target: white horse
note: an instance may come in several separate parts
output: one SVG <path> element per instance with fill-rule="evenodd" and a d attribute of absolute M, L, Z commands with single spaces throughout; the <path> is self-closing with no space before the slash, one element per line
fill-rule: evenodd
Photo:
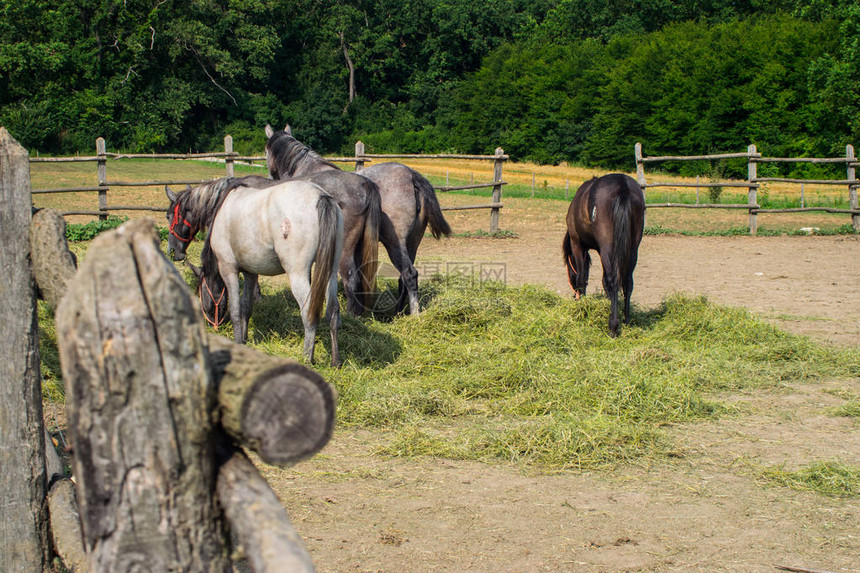
<path fill-rule="evenodd" d="M 259 275 L 271 276 L 287 273 L 294 296 L 299 305 L 305 333 L 303 354 L 313 364 L 316 327 L 324 302 L 330 327 L 332 347 L 331 362 L 334 367 L 340 364 L 337 335 L 340 320 L 337 293 L 337 274 L 344 237 L 343 216 L 335 200 L 318 186 L 307 181 L 287 181 L 262 189 L 242 185 L 240 181 L 228 178 L 177 193 L 171 193 L 170 219 L 192 220 L 209 229 L 203 250 L 201 283 L 216 291 L 226 289 L 235 342 L 245 344 L 255 289 Z M 246 277 L 240 299 L 239 272 Z M 174 231 L 182 233 L 181 226 L 170 224 Z M 220 301 L 208 301 L 217 307 Z"/>

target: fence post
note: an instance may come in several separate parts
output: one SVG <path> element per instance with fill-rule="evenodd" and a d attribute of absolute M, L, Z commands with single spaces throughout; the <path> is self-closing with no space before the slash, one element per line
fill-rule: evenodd
<path fill-rule="evenodd" d="M 750 184 L 748 198 L 748 203 L 750 207 L 749 214 L 749 227 L 751 236 L 757 235 L 757 213 L 754 209 L 754 206 L 757 205 L 757 190 L 758 186 L 756 182 L 757 178 L 757 164 L 755 160 L 757 153 L 756 145 L 748 145 L 748 179 Z"/>
<path fill-rule="evenodd" d="M 106 153 L 106 146 L 104 138 L 100 137 L 96 140 L 96 153 L 98 157 L 97 165 L 98 183 L 99 187 L 104 187 L 107 179 L 106 174 L 106 166 L 107 162 Z M 106 210 L 107 206 L 107 189 L 101 189 L 98 191 L 99 215 L 99 220 L 106 220 L 107 216 Z"/>
<path fill-rule="evenodd" d="M 646 187 L 644 167 L 642 152 L 642 146 L 640 142 L 637 142 L 634 147 L 634 151 L 636 164 L 636 169 L 637 181 L 643 192 L 643 197 L 646 197 Z M 642 225 L 647 226 L 648 214 L 646 209 Z"/>
<path fill-rule="evenodd" d="M 494 205 L 501 203 L 502 184 L 502 168 L 504 159 L 500 158 L 505 154 L 501 147 L 497 147 L 495 151 L 496 158 L 494 161 L 494 184 L 493 188 L 492 201 Z M 491 207 L 490 232 L 495 234 L 499 229 L 499 208 L 496 206 Z"/>
<path fill-rule="evenodd" d="M 365 162 L 363 159 L 365 152 L 365 146 L 362 141 L 358 140 L 355 145 L 355 153 L 356 157 L 355 170 L 356 172 L 360 171 L 364 168 Z"/>
<path fill-rule="evenodd" d="M 226 174 L 227 177 L 234 177 L 234 161 L 232 157 L 233 149 L 233 139 L 231 135 L 226 135 L 224 139 L 224 143 L 225 153 L 227 154 L 225 158 Z"/>
<path fill-rule="evenodd" d="M 856 179 L 856 171 L 854 166 L 852 165 L 855 161 L 855 151 L 852 145 L 846 145 L 847 171 L 847 179 L 851 181 Z M 858 196 L 857 192 L 858 186 L 849 184 L 849 195 L 850 207 L 853 211 L 858 209 Z M 852 212 L 852 222 L 855 233 L 860 232 L 860 215 Z"/>
<path fill-rule="evenodd" d="M 0 291 L 0 305 L 4 310 L 0 328 L 0 422 L 0 537 L 3 545 L 0 551 L 0 571 L 41 571 L 49 566 L 48 523 L 45 504 L 47 487 L 44 442 L 45 438 L 42 408 L 35 290 L 30 267 L 29 229 L 32 209 L 29 172 L 29 154 L 4 128 L 0 126 L 0 202 L 4 207 L 0 211 L 0 268 L 4 269 Z"/>

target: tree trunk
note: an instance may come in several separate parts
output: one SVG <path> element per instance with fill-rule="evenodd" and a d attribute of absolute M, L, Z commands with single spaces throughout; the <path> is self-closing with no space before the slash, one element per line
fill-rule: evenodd
<path fill-rule="evenodd" d="M 28 234 L 31 217 L 31 200 L 29 174 L 29 154 L 11 136 L 5 128 L 0 127 L 0 260 L 0 308 L 4 309 L 0 323 L 0 445 L 0 539 L 3 545 L 0 555 L 0 571 L 29 573 L 43 570 L 50 561 L 47 520 L 44 429 L 41 398 L 35 290 L 29 263 L 30 253 Z"/>
<path fill-rule="evenodd" d="M 72 446 L 84 545 L 93 571 L 228 571 L 224 526 L 213 496 L 216 475 L 212 415 L 215 404 L 215 391 L 208 366 L 203 330 L 196 307 L 181 277 L 160 250 L 152 219 L 131 222 L 94 240 L 87 256 L 56 313 L 57 332 L 67 396 L 69 435 Z"/>
<path fill-rule="evenodd" d="M 344 31 L 339 33 L 341 45 L 349 71 L 348 98 L 348 103 L 344 110 L 346 111 L 355 98 L 356 94 L 355 79 L 355 70 L 354 65 L 351 59 L 347 45 L 345 41 Z"/>

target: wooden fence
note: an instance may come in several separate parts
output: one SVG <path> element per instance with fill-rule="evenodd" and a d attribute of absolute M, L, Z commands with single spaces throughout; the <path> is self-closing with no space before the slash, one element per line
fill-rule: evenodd
<path fill-rule="evenodd" d="M 96 139 L 96 156 L 72 157 L 30 158 L 31 163 L 64 162 L 95 162 L 97 167 L 97 186 L 33 189 L 32 194 L 66 193 L 71 192 L 98 192 L 98 210 L 66 211 L 62 215 L 83 215 L 96 216 L 103 220 L 112 211 L 143 211 L 164 212 L 167 208 L 160 206 L 132 205 L 111 205 L 108 201 L 109 189 L 116 187 L 132 187 L 197 185 L 211 181 L 188 179 L 172 180 L 122 181 L 109 179 L 107 168 L 110 160 L 131 159 L 156 159 L 193 160 L 217 159 L 225 161 L 225 176 L 233 177 L 235 162 L 265 162 L 265 156 L 242 156 L 234 152 L 232 136 L 227 135 L 224 140 L 224 152 L 189 153 L 185 154 L 128 154 L 107 152 L 105 140 L 101 138 Z M 492 201 L 488 204 L 448 207 L 442 207 L 442 211 L 449 210 L 490 209 L 490 232 L 499 231 L 499 212 L 503 206 L 501 202 L 502 188 L 507 183 L 502 180 L 503 163 L 509 158 L 501 148 L 497 148 L 494 155 L 462 155 L 448 154 L 430 155 L 408 154 L 367 154 L 363 143 L 356 142 L 354 157 L 325 157 L 326 160 L 336 163 L 354 163 L 356 171 L 360 171 L 367 163 L 381 159 L 453 159 L 494 161 L 493 182 L 460 186 L 439 186 L 436 191 L 441 192 L 485 188 L 493 188 Z"/>
<path fill-rule="evenodd" d="M 853 145 L 846 146 L 846 157 L 828 158 L 774 158 L 761 156 L 754 145 L 749 145 L 746 153 L 732 153 L 696 156 L 663 156 L 647 157 L 643 155 L 641 143 L 636 143 L 634 149 L 638 182 L 647 193 L 647 188 L 664 187 L 732 187 L 748 189 L 748 201 L 744 204 L 698 204 L 668 203 L 660 204 L 648 203 L 647 208 L 693 208 L 716 209 L 740 209 L 747 210 L 749 214 L 749 229 L 751 235 L 756 235 L 758 224 L 757 217 L 760 213 L 812 212 L 812 211 L 849 214 L 855 231 L 860 233 L 860 207 L 858 203 L 857 191 L 860 184 L 856 176 L 856 169 L 860 164 L 856 160 Z M 748 164 L 748 176 L 746 181 L 718 181 L 703 183 L 661 182 L 647 183 L 645 176 L 645 164 L 672 161 L 691 161 L 737 159 L 746 159 Z M 758 204 L 757 195 L 760 184 L 769 182 L 841 186 L 847 186 L 850 209 L 842 209 L 826 207 L 773 208 L 763 208 Z M 758 177 L 757 166 L 761 163 L 799 163 L 822 164 L 844 164 L 846 168 L 846 179 L 828 179 L 822 180 Z"/>
<path fill-rule="evenodd" d="M 0 510 L 0 571 L 48 571 L 58 555 L 65 570 L 103 572 L 136 570 L 201 572 L 233 570 L 228 532 L 238 540 L 251 571 L 314 571 L 311 559 L 279 500 L 242 450 L 253 450 L 264 462 L 285 466 L 314 454 L 329 441 L 334 422 L 334 391 L 317 373 L 293 361 L 276 358 L 205 332 L 195 301 L 178 272 L 161 251 L 152 220 L 138 219 L 97 237 L 79 269 L 65 242 L 65 222 L 58 212 L 46 209 L 32 215 L 28 153 L 0 126 L 0 192 L 5 208 L 0 211 L 0 266 L 6 270 L 0 301 L 7 312 L 0 324 Z M 74 482 L 67 478 L 42 420 L 36 284 L 49 305 L 56 308 L 57 343 L 63 375 Z"/>

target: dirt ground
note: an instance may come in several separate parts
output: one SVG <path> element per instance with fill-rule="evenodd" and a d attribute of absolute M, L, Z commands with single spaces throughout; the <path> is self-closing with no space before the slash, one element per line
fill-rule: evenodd
<path fill-rule="evenodd" d="M 782 389 L 723 397 L 738 404 L 743 415 L 712 422 L 668 427 L 678 446 L 677 459 L 619 467 L 610 472 L 531 475 L 514 466 L 435 459 L 391 459 L 372 455 L 381 435 L 365 431 L 339 430 L 321 454 L 288 470 L 263 468 L 307 544 L 319 571 L 417 572 L 436 571 L 513 572 L 556 571 L 775 571 L 777 566 L 833 571 L 860 571 L 860 499 L 835 499 L 768 484 L 757 478 L 761 467 L 782 464 L 788 469 L 818 461 L 833 460 L 860 466 L 860 433 L 856 419 L 826 415 L 845 393 L 860 394 L 858 378 L 807 383 L 788 383 Z M 704 294 L 717 303 L 743 306 L 787 329 L 833 345 L 856 346 L 860 329 L 860 241 L 855 237 L 694 238 L 675 236 L 647 236 L 642 243 L 633 299 L 641 308 L 656 305 L 668 294 L 678 291 Z M 539 283 L 570 296 L 560 257 L 564 210 L 513 204 L 502 216 L 502 228 L 517 233 L 514 239 L 456 237 L 437 242 L 427 238 L 419 251 L 418 270 L 438 269 L 438 263 L 503 264 L 508 284 Z M 455 230 L 487 228 L 487 211 L 446 212 Z M 600 266 L 596 262 L 589 292 L 600 292 Z"/>

